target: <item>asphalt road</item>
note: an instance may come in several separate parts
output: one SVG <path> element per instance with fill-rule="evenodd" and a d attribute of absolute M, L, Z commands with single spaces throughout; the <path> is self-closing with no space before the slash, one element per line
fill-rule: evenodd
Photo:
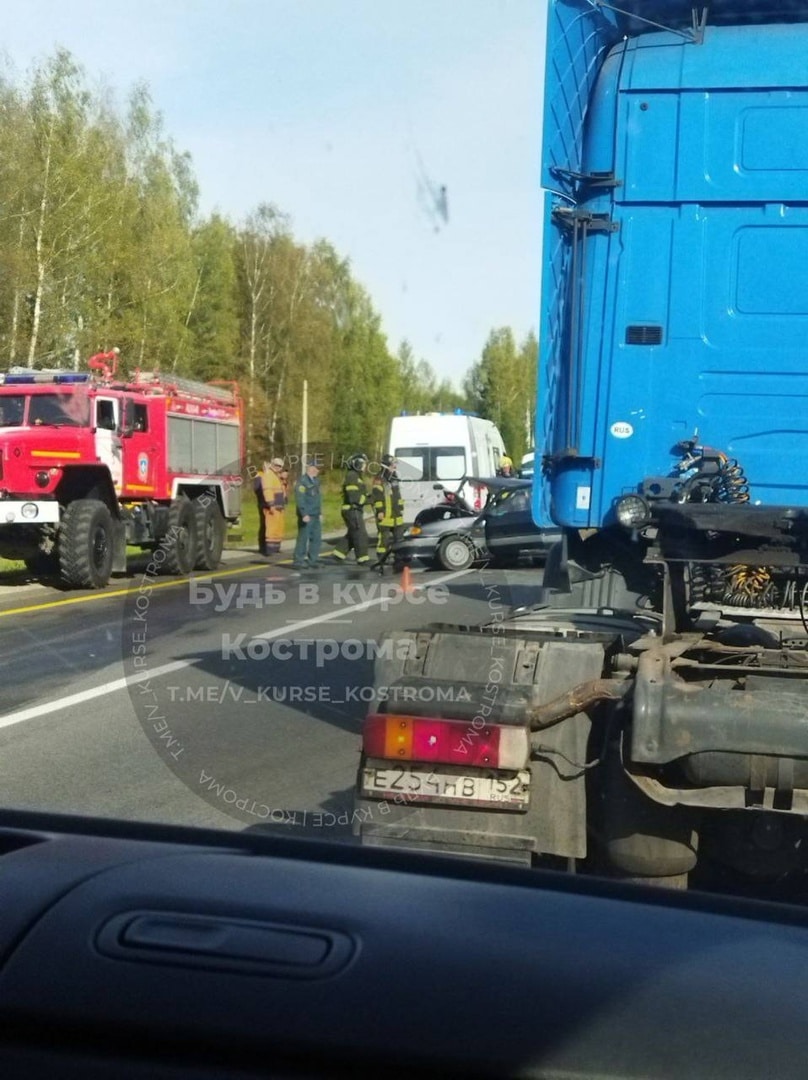
<path fill-rule="evenodd" d="M 328 566 L 302 576 L 246 554 L 230 554 L 220 574 L 181 582 L 139 572 L 99 593 L 77 595 L 37 585 L 0 585 L 0 646 L 4 660 L 0 694 L 0 802 L 1 806 L 235 829 L 251 827 L 348 840 L 361 720 L 370 707 L 374 651 L 385 629 L 419 629 L 436 622 L 480 623 L 490 616 L 491 585 L 501 603 L 517 605 L 537 601 L 541 575 L 537 570 L 471 570 L 459 574 L 413 573 L 413 590 L 404 593 L 397 578 L 385 578 L 347 566 Z"/>

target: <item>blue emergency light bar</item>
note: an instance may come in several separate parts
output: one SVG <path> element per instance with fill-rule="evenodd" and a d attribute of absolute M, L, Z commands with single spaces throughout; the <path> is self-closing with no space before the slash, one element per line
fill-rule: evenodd
<path fill-rule="evenodd" d="M 72 372 L 37 370 L 11 372 L 0 377 L 0 382 L 5 385 L 40 384 L 44 383 L 67 384 L 84 384 L 92 381 L 92 373 L 86 372 Z"/>

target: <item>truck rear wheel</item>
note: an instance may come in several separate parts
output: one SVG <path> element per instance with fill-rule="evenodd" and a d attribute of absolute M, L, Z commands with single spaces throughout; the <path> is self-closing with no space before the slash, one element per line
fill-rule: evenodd
<path fill-rule="evenodd" d="M 660 876 L 654 877 L 628 877 L 624 879 L 634 884 L 648 885 L 659 888 L 663 888 L 683 890 L 687 890 L 688 886 L 688 873 L 682 873 L 665 877 Z"/>
<path fill-rule="evenodd" d="M 186 575 L 193 570 L 197 555 L 194 506 L 188 498 L 182 497 L 172 502 L 169 509 L 167 531 L 160 545 L 166 553 L 163 568 L 167 574 Z"/>
<path fill-rule="evenodd" d="M 195 570 L 214 570 L 219 566 L 224 545 L 225 533 L 224 519 L 215 496 L 209 495 L 193 500 L 196 547 Z"/>
<path fill-rule="evenodd" d="M 698 838 L 692 818 L 680 807 L 662 806 L 645 797 L 624 774 L 617 747 L 613 747 L 605 765 L 603 801 L 597 812 L 598 828 L 608 862 L 613 869 L 635 881 L 655 882 L 685 889 L 688 875 L 696 866 Z"/>
<path fill-rule="evenodd" d="M 58 545 L 59 572 L 66 585 L 81 588 L 103 588 L 108 584 L 112 570 L 114 539 L 114 530 L 112 516 L 106 504 L 97 499 L 80 499 L 68 504 L 60 526 Z"/>

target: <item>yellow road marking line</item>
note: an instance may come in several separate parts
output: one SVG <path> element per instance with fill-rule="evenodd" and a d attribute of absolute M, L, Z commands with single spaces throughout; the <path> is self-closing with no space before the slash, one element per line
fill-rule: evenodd
<path fill-rule="evenodd" d="M 9 609 L 0 610 L 0 618 L 12 615 L 26 613 L 86 602 L 91 602 L 123 596 L 138 589 L 139 585 L 135 581 L 129 588 L 103 591 L 80 597 L 72 597 Z M 153 589 L 162 589 L 179 586 L 198 579 L 204 580 L 228 576 L 253 570 L 263 571 L 267 569 L 268 565 L 252 564 L 248 566 L 219 571 L 211 571 L 168 581 L 150 581 L 149 586 Z"/>

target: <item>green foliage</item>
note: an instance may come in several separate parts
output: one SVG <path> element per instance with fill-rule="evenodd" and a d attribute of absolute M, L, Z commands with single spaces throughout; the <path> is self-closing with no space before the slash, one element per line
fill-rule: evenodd
<path fill-rule="evenodd" d="M 353 276 L 351 265 L 325 239 L 307 246 L 295 239 L 289 218 L 273 203 L 263 203 L 239 226 L 216 214 L 200 219 L 191 160 L 174 146 L 145 86 L 135 86 L 122 112 L 104 95 L 89 89 L 83 70 L 61 49 L 18 86 L 0 76 L 0 351 L 4 364 L 80 366 L 92 352 L 120 348 L 123 368 L 159 369 L 203 379 L 238 380 L 245 405 L 248 460 L 255 463 L 275 454 L 296 454 L 300 451 L 304 383 L 308 401 L 308 444 L 338 456 L 360 449 L 375 458 L 383 451 L 391 417 L 402 411 L 431 412 L 471 406 L 499 422 L 514 455 L 525 444 L 525 405 L 534 399 L 535 340 L 517 349 L 509 330 L 494 331 L 462 394 L 404 342 L 393 352 L 369 294 Z"/>
<path fill-rule="evenodd" d="M 66 52 L 60 51 L 36 70 L 22 89 L 0 84 L 0 144 L 3 166 L 0 176 L 0 239 L 7 271 L 0 283 L 0 347 L 10 363 L 78 364 L 87 354 L 116 344 L 131 365 L 172 367 L 188 335 L 186 319 L 195 284 L 190 225 L 195 211 L 196 189 L 187 160 L 162 133 L 161 121 L 143 88 L 134 91 L 126 120 L 116 115 L 103 98 L 88 91 L 83 73 Z"/>
<path fill-rule="evenodd" d="M 174 366 L 179 374 L 189 374 L 206 380 L 226 377 L 237 378 L 241 373 L 233 364 L 240 351 L 240 313 L 238 299 L 235 247 L 236 238 L 233 226 L 215 214 L 194 229 L 191 235 L 191 245 L 195 274 L 194 288 L 185 319 L 186 334 Z"/>
<path fill-rule="evenodd" d="M 510 328 L 500 328 L 491 332 L 480 359 L 471 369 L 465 381 L 465 390 L 472 409 L 495 422 L 502 433 L 508 453 L 516 464 L 531 445 L 535 419 L 537 364 L 538 347 L 535 335 L 531 332 L 519 347 Z"/>
<path fill-rule="evenodd" d="M 456 391 L 448 379 L 443 379 L 439 384 L 430 365 L 424 360 L 416 361 L 411 345 L 406 340 L 400 345 L 397 355 L 398 389 L 397 397 L 400 404 L 398 411 L 403 410 L 411 413 L 450 412 L 457 408 L 467 408 L 467 394 Z"/>

